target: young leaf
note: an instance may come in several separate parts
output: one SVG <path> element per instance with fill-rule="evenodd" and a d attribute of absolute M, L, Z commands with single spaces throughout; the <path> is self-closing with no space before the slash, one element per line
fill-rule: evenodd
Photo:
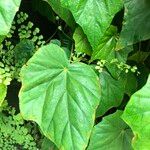
<path fill-rule="evenodd" d="M 110 61 L 115 58 L 116 54 L 115 56 L 116 51 L 115 53 L 116 41 L 117 43 L 116 38 L 117 28 L 113 26 L 110 26 L 104 35 L 101 39 L 97 48 L 95 49 L 94 50 L 92 56 L 91 60 L 92 58 L 92 60 L 101 59 Z"/>
<path fill-rule="evenodd" d="M 122 111 L 117 111 L 117 112 L 113 114 L 103 118 L 102 122 L 101 122 L 94 127 L 91 138 L 88 150 L 132 150 L 131 144 L 131 140 L 133 136 L 131 129 L 128 126 L 121 118 Z"/>
<path fill-rule="evenodd" d="M 69 9 L 72 13 L 74 17 L 76 22 L 81 26 L 89 41 L 92 47 L 92 48 L 96 48 L 98 45 L 100 40 L 111 23 L 113 18 L 118 11 L 122 8 L 123 4 L 122 0 L 106 0 L 108 1 L 102 0 L 72 0 L 74 1 L 66 0 L 61 0 L 62 6 L 63 6 Z"/>
<path fill-rule="evenodd" d="M 149 39 L 150 37 L 150 1 L 148 0 L 143 0 L 145 1 L 139 0 L 124 0 L 125 9 L 125 13 L 124 22 L 122 30 L 120 37 L 120 38 L 117 45 L 117 49 L 121 49 L 127 46 L 128 45 L 132 45 L 132 44 L 140 41 Z"/>
<path fill-rule="evenodd" d="M 134 94 L 132 96 L 129 102 L 126 107 L 122 117 L 127 123 L 130 126 L 134 133 L 133 146 L 135 150 L 148 150 L 150 147 L 150 75 L 145 86 Z"/>
<path fill-rule="evenodd" d="M 82 52 L 87 54 L 90 55 L 92 54 L 92 48 L 88 40 L 87 39 L 87 38 L 83 31 L 81 27 L 77 27 L 74 33 L 73 37 L 75 41 L 75 48 L 77 52 Z"/>
<path fill-rule="evenodd" d="M 58 46 L 54 44 L 49 44 L 51 45 L 44 46 L 36 52 L 34 56 L 29 60 L 26 66 L 24 66 L 21 72 L 22 80 L 22 88 L 19 95 L 20 99 L 20 107 L 21 113 L 24 118 L 28 120 L 32 120 L 38 123 L 44 135 L 54 142 L 59 149 L 63 149 L 67 150 L 74 149 L 85 149 L 88 143 L 92 128 L 94 124 L 95 114 L 96 109 L 99 103 L 100 97 L 100 89 L 99 80 L 97 76 L 93 70 L 88 65 L 81 63 L 74 63 L 70 64 L 65 53 L 63 49 Z"/>
<path fill-rule="evenodd" d="M 105 72 L 101 72 L 99 76 L 100 80 L 101 90 L 101 101 L 98 107 L 96 112 L 96 116 L 100 116 L 104 114 L 107 110 L 113 107 L 115 107 L 119 106 L 122 100 L 124 93 L 124 84 L 122 79 L 118 80 L 115 79 L 111 77 L 109 73 Z"/>
<path fill-rule="evenodd" d="M 0 84 L 0 107 L 3 102 L 6 96 L 7 92 L 7 86 L 1 83 Z"/>
<path fill-rule="evenodd" d="M 20 5 L 21 0 L 1 0 L 0 3 L 0 42 L 4 36 L 7 35 L 8 31 L 9 32 L 11 25 L 12 22 L 14 18 L 15 14 L 18 10 Z"/>

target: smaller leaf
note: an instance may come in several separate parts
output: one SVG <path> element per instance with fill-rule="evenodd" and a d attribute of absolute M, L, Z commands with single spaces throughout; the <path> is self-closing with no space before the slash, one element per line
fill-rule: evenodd
<path fill-rule="evenodd" d="M 121 103 L 124 93 L 124 84 L 123 79 L 117 80 L 113 78 L 112 78 L 110 74 L 106 72 L 102 72 L 99 74 L 101 89 L 101 101 L 97 109 L 97 110 L 96 114 L 98 118 L 98 116 L 102 116 L 105 112 L 109 110 L 110 108 L 119 106 Z"/>
<path fill-rule="evenodd" d="M 75 41 L 75 48 L 77 52 L 82 52 L 87 54 L 90 55 L 92 54 L 92 47 L 90 45 L 89 41 L 88 41 L 86 36 L 83 31 L 81 27 L 77 27 L 73 36 L 73 37 Z"/>
<path fill-rule="evenodd" d="M 92 56 L 92 61 L 97 59 L 110 60 L 114 59 L 115 57 L 115 52 L 116 40 L 117 28 L 113 26 L 110 26 L 100 41 L 98 47 L 95 49 L 94 50 Z"/>
<path fill-rule="evenodd" d="M 107 29 L 110 25 L 113 19 L 117 12 L 119 12 L 123 7 L 123 1 L 121 0 L 98 0 L 60 0 L 63 7 L 70 10 L 72 13 L 77 24 L 79 24 L 82 28 L 88 39 L 93 49 L 95 49 L 99 44 L 99 42 L 105 33 Z"/>
<path fill-rule="evenodd" d="M 121 118 L 120 116 L 122 115 L 122 111 L 117 111 L 117 112 L 111 115 L 104 117 L 102 121 L 94 127 L 91 137 L 90 143 L 88 149 L 89 150 L 132 150 L 131 144 L 131 140 L 133 136 L 131 129 L 128 126 Z"/>
<path fill-rule="evenodd" d="M 132 95 L 130 100 L 126 107 L 122 117 L 127 123 L 130 126 L 134 133 L 133 146 L 135 150 L 148 150 L 150 147 L 150 75 L 145 86 L 134 94 Z"/>
<path fill-rule="evenodd" d="M 120 34 L 119 40 L 117 44 L 117 48 L 118 50 L 123 48 L 129 45 L 131 45 L 140 41 L 149 39 L 150 37 L 150 31 L 149 33 L 150 27 L 150 1 L 148 0 L 143 0 L 145 1 L 139 0 L 124 0 L 125 13 L 124 14 L 124 20 L 122 30 Z"/>

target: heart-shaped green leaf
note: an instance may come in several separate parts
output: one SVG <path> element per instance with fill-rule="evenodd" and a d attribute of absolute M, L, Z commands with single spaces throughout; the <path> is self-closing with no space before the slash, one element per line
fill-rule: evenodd
<path fill-rule="evenodd" d="M 20 94 L 20 107 L 21 113 L 25 119 L 29 120 L 33 120 L 38 123 L 45 136 L 52 140 L 57 146 L 60 149 L 70 150 L 71 149 L 85 149 L 88 143 L 89 138 L 94 124 L 95 114 L 96 109 L 99 103 L 100 97 L 100 89 L 99 80 L 97 76 L 93 70 L 89 66 L 82 63 L 74 63 L 70 64 L 64 51 L 58 46 L 54 44 L 52 44 L 43 47 L 35 53 L 35 54 L 23 68 L 21 72 L 22 80 L 22 88 Z"/>

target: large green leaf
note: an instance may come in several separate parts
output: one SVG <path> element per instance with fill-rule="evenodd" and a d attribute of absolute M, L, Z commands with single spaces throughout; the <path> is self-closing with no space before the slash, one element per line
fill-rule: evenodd
<path fill-rule="evenodd" d="M 138 42 L 142 40 L 146 40 L 150 38 L 150 2 L 149 0 L 124 0 L 125 10 L 125 15 L 124 20 L 123 27 L 118 44 L 117 45 L 117 49 L 120 49 L 126 46 L 127 45 L 131 45 L 134 43 Z"/>
<path fill-rule="evenodd" d="M 145 86 L 134 94 L 132 96 L 129 102 L 126 107 L 122 117 L 124 117 L 123 118 L 131 128 L 133 131 L 135 136 L 133 140 L 133 146 L 135 149 L 136 150 L 149 150 L 150 146 L 150 75 L 148 79 L 148 80 Z"/>
<path fill-rule="evenodd" d="M 3 36 L 4 37 L 8 33 L 11 26 L 11 24 L 14 18 L 16 12 L 18 11 L 21 0 L 1 0 L 0 3 L 0 36 L 1 40 Z"/>
<path fill-rule="evenodd" d="M 74 28 L 75 24 L 74 18 L 73 17 L 71 13 L 68 9 L 62 7 L 60 0 L 44 0 L 47 1 L 49 3 L 52 8 L 56 13 L 57 14 L 71 27 Z"/>
<path fill-rule="evenodd" d="M 92 47 L 95 48 L 98 46 L 100 40 L 104 34 L 107 28 L 109 27 L 114 16 L 122 7 L 122 0 L 81 0 L 61 0 L 62 5 L 69 9 L 72 13 L 77 23 L 81 26 L 89 41 Z"/>
<path fill-rule="evenodd" d="M 75 41 L 75 48 L 77 52 L 83 52 L 89 55 L 93 54 L 92 53 L 92 48 L 89 42 L 90 41 L 88 41 L 86 36 L 82 30 L 82 28 L 81 27 L 77 27 L 73 36 L 73 37 Z"/>
<path fill-rule="evenodd" d="M 88 150 L 130 150 L 132 149 L 131 144 L 131 140 L 133 136 L 131 129 L 128 126 L 121 118 L 122 111 L 117 111 L 117 112 L 113 114 L 103 118 L 102 122 L 101 122 L 94 127 L 91 138 Z"/>
<path fill-rule="evenodd" d="M 92 58 L 92 60 L 101 59 L 110 61 L 115 58 L 116 54 L 115 56 L 116 50 L 115 52 L 116 42 L 117 28 L 113 26 L 110 26 L 107 31 L 106 31 L 104 35 L 100 41 L 98 47 L 95 49 L 94 50 L 92 56 L 91 60 Z"/>
<path fill-rule="evenodd" d="M 7 92 L 7 86 L 1 83 L 0 84 L 0 107 L 3 102 L 6 96 Z"/>
<path fill-rule="evenodd" d="M 81 63 L 74 63 L 70 64 L 65 53 L 63 49 L 58 46 L 54 44 L 49 44 L 51 45 L 44 46 L 36 52 L 34 56 L 30 59 L 26 66 L 24 66 L 21 72 L 22 80 L 22 88 L 20 94 L 20 107 L 21 113 L 24 118 L 28 120 L 32 120 L 38 123 L 45 136 L 52 140 L 56 144 L 59 149 L 63 149 L 67 150 L 74 149 L 85 149 L 88 143 L 92 128 L 94 124 L 95 114 L 96 109 L 99 103 L 100 97 L 100 89 L 99 80 L 97 76 L 93 70 L 88 65 Z"/>
<path fill-rule="evenodd" d="M 119 106 L 122 100 L 124 93 L 124 83 L 122 79 L 118 80 L 115 79 L 111 77 L 109 73 L 105 72 L 101 72 L 99 76 L 100 80 L 101 90 L 101 100 L 100 104 L 97 109 L 96 115 L 99 116 L 103 115 L 107 110 L 113 107 L 115 107 Z"/>

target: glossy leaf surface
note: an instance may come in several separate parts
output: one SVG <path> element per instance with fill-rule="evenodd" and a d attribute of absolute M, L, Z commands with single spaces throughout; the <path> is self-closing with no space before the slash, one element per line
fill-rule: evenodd
<path fill-rule="evenodd" d="M 52 140 L 56 144 L 59 149 L 63 149 L 67 150 L 74 149 L 85 149 L 88 143 L 89 138 L 94 124 L 95 114 L 96 109 L 99 103 L 100 97 L 100 89 L 99 80 L 97 76 L 93 70 L 89 66 L 82 63 L 76 63 L 70 64 L 65 53 L 63 49 L 58 46 L 54 44 L 49 44 L 51 45 L 44 46 L 30 59 L 26 66 L 24 66 L 21 72 L 22 80 L 22 88 L 20 94 L 20 105 L 21 113 L 25 119 L 30 120 L 36 121 L 39 125 L 45 136 Z"/>
<path fill-rule="evenodd" d="M 95 48 L 98 46 L 100 40 L 109 26 L 110 26 L 112 20 L 116 13 L 121 9 L 123 4 L 122 1 L 122 0 L 87 0 L 72 0 L 74 1 L 66 0 L 61 0 L 62 5 L 71 11 L 74 17 L 76 22 L 81 26 L 89 41 L 92 47 Z"/>

